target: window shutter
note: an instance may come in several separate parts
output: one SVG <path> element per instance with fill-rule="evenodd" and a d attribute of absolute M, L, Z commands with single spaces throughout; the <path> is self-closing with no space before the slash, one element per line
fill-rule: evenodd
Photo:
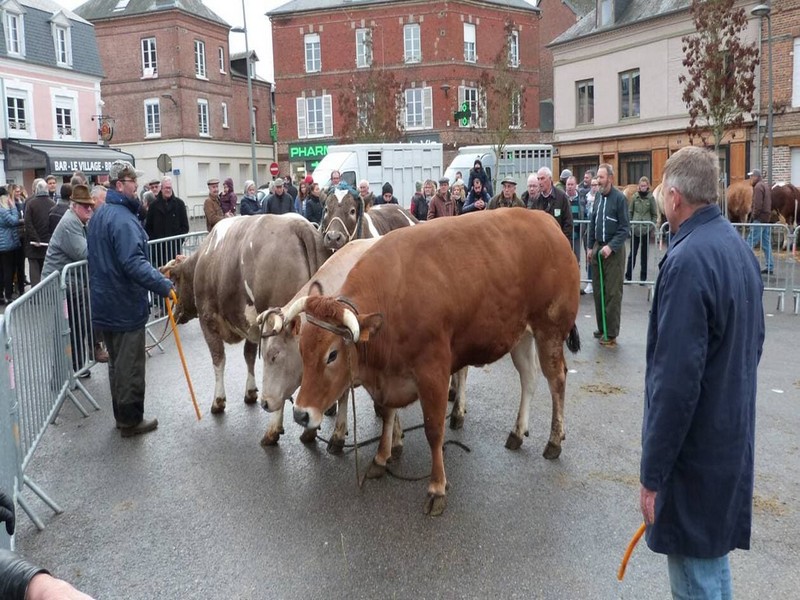
<path fill-rule="evenodd" d="M 332 102 L 332 96 L 328 94 L 329 95 L 323 95 L 323 132 L 325 136 L 333 136 L 333 125 Z"/>
<path fill-rule="evenodd" d="M 303 139 L 307 138 L 306 115 L 306 99 L 301 97 L 296 99 L 297 117 L 297 125 L 298 139 Z"/>
<path fill-rule="evenodd" d="M 457 111 L 461 111 L 463 104 L 465 101 L 466 94 L 465 90 L 465 86 L 458 86 L 458 104 Z M 462 127 L 461 120 L 462 119 L 458 119 L 456 124 L 460 127 Z"/>
<path fill-rule="evenodd" d="M 432 87 L 425 87 L 423 90 L 423 104 L 424 126 L 425 129 L 433 129 L 433 118 L 432 95 Z"/>

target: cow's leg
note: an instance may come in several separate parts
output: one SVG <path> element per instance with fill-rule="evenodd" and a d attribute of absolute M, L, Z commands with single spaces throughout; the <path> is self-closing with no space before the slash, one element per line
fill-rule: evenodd
<path fill-rule="evenodd" d="M 559 457 L 561 452 L 561 443 L 565 437 L 564 426 L 564 402 L 566 382 L 566 363 L 563 351 L 563 339 L 558 335 L 537 334 L 536 339 L 537 350 L 542 370 L 548 382 L 552 400 L 551 436 L 542 455 L 548 459 L 554 459 Z"/>
<path fill-rule="evenodd" d="M 444 431 L 449 382 L 449 372 L 438 373 L 434 372 L 422 373 L 418 380 L 419 399 L 422 407 L 424 422 L 424 429 L 431 451 L 431 475 L 428 488 L 428 495 L 424 507 L 424 513 L 434 517 L 442 514 L 446 505 L 446 495 L 447 483 L 444 465 L 443 452 Z"/>
<path fill-rule="evenodd" d="M 529 416 L 529 408 L 537 386 L 539 372 L 536 353 L 534 351 L 534 340 L 532 335 L 526 332 L 517 344 L 511 351 L 512 361 L 520 376 L 521 390 L 520 404 L 515 427 L 510 433 L 505 444 L 506 448 L 514 450 L 520 448 L 523 442 L 523 436 L 528 436 Z"/>
<path fill-rule="evenodd" d="M 404 435 L 399 414 L 399 411 L 395 411 L 395 415 L 393 421 L 391 451 L 391 459 L 395 461 L 399 460 L 402 456 L 404 445 L 403 439 Z"/>
<path fill-rule="evenodd" d="M 468 367 L 464 367 L 455 373 L 451 375 L 450 388 L 450 392 L 454 393 L 454 402 L 450 419 L 450 428 L 455 430 L 462 429 L 464 422 L 464 416 L 466 412 L 465 397 L 466 382 L 468 370 Z"/>
<path fill-rule="evenodd" d="M 224 342 L 216 331 L 213 323 L 208 319 L 201 316 L 200 321 L 201 329 L 208 347 L 211 355 L 215 378 L 215 394 L 211 409 L 211 414 L 219 414 L 224 412 L 226 405 L 226 399 L 224 381 L 225 355 Z"/>
<path fill-rule="evenodd" d="M 258 396 L 258 389 L 256 383 L 254 370 L 257 351 L 257 345 L 245 339 L 244 346 L 244 356 L 247 367 L 246 389 L 244 399 L 245 404 L 256 404 Z"/>
<path fill-rule="evenodd" d="M 379 443 L 377 452 L 366 474 L 366 478 L 378 478 L 384 475 L 386 469 L 386 465 L 391 456 L 391 450 L 395 413 L 395 409 L 381 406 L 375 404 L 375 408 L 380 414 L 383 423 L 381 437 Z"/>
<path fill-rule="evenodd" d="M 269 415 L 270 417 L 268 427 L 260 443 L 264 447 L 276 445 L 279 441 L 280 435 L 284 433 L 283 423 L 284 407 L 282 407 Z"/>
<path fill-rule="evenodd" d="M 348 400 L 349 394 L 349 389 L 339 398 L 334 430 L 327 447 L 327 451 L 332 454 L 342 454 L 347 433 Z"/>

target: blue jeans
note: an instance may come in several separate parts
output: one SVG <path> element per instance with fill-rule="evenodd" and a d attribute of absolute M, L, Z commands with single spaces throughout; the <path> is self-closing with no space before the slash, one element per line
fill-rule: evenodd
<path fill-rule="evenodd" d="M 728 555 L 719 558 L 707 559 L 696 558 L 679 555 L 668 555 L 668 569 L 673 600 L 732 600 L 732 592 L 730 568 Z"/>
<path fill-rule="evenodd" d="M 751 227 L 748 241 L 752 249 L 757 245 L 760 245 L 764 254 L 766 263 L 765 266 L 769 271 L 773 271 L 773 260 L 771 244 L 771 228 L 765 226 L 759 225 L 757 221 L 754 221 Z"/>

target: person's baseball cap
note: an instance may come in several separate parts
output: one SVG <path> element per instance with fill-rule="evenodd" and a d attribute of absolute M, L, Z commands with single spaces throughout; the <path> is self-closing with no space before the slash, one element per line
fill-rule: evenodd
<path fill-rule="evenodd" d="M 144 172 L 136 169 L 130 162 L 122 160 L 118 160 L 113 162 L 109 170 L 109 181 L 114 182 L 125 178 L 136 179 L 144 175 Z"/>
<path fill-rule="evenodd" d="M 754 169 L 750 172 L 746 174 L 749 177 L 755 176 L 760 178 L 762 175 L 760 169 Z"/>
<path fill-rule="evenodd" d="M 274 186 L 277 187 L 281 187 L 285 185 L 284 179 L 279 177 L 274 180 Z"/>

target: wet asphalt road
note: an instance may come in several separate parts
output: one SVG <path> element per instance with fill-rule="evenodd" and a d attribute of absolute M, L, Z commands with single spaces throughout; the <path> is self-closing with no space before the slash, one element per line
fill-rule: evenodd
<path fill-rule="evenodd" d="M 643 287 L 625 289 L 622 330 L 617 349 L 600 349 L 591 335 L 594 325 L 591 297 L 582 297 L 579 326 L 584 350 L 570 358 L 565 412 L 567 436 L 560 459 L 548 462 L 540 456 L 548 436 L 550 410 L 545 381 L 541 378 L 531 413 L 530 436 L 518 452 L 503 448 L 517 412 L 519 384 L 509 358 L 483 369 L 471 369 L 468 381 L 468 411 L 464 430 L 445 434 L 469 447 L 446 446 L 445 461 L 450 488 L 445 515 L 432 519 L 421 514 L 427 484 L 384 477 L 356 488 L 355 454 L 328 456 L 322 443 L 306 447 L 299 440 L 300 429 L 287 416 L 280 446 L 264 450 L 259 445 L 268 417 L 258 406 L 243 405 L 244 367 L 240 346 L 228 352 L 227 379 L 228 410 L 221 418 L 208 413 L 214 384 L 210 360 L 196 320 L 180 329 L 204 419 L 196 421 L 173 342 L 149 358 L 147 413 L 159 416 L 159 431 L 137 439 L 121 440 L 113 425 L 105 366 L 97 366 L 86 385 L 103 408 L 84 420 L 73 406 L 65 405 L 57 425 L 49 428 L 27 473 L 66 509 L 56 516 L 27 489 L 25 493 L 48 527 L 39 533 L 23 514 L 18 520 L 17 550 L 96 597 L 105 599 L 350 598 L 604 598 L 661 599 L 669 597 L 665 558 L 638 545 L 622 584 L 615 577 L 623 549 L 641 521 L 638 509 L 638 468 L 648 301 Z M 767 317 L 768 338 L 760 372 L 755 513 L 752 550 L 731 555 L 736 598 L 797 598 L 800 550 L 798 431 L 800 427 L 800 371 L 796 353 L 800 317 L 780 313 Z M 395 470 L 415 477 L 429 472 L 429 450 L 421 429 L 406 433 L 404 455 Z M 358 433 L 361 440 L 379 434 L 379 423 L 362 392 L 358 408 Z M 417 405 L 400 412 L 405 428 L 422 422 Z M 363 470 L 374 453 L 374 445 L 358 452 Z M 327 418 L 321 435 L 329 436 L 334 422 Z"/>

